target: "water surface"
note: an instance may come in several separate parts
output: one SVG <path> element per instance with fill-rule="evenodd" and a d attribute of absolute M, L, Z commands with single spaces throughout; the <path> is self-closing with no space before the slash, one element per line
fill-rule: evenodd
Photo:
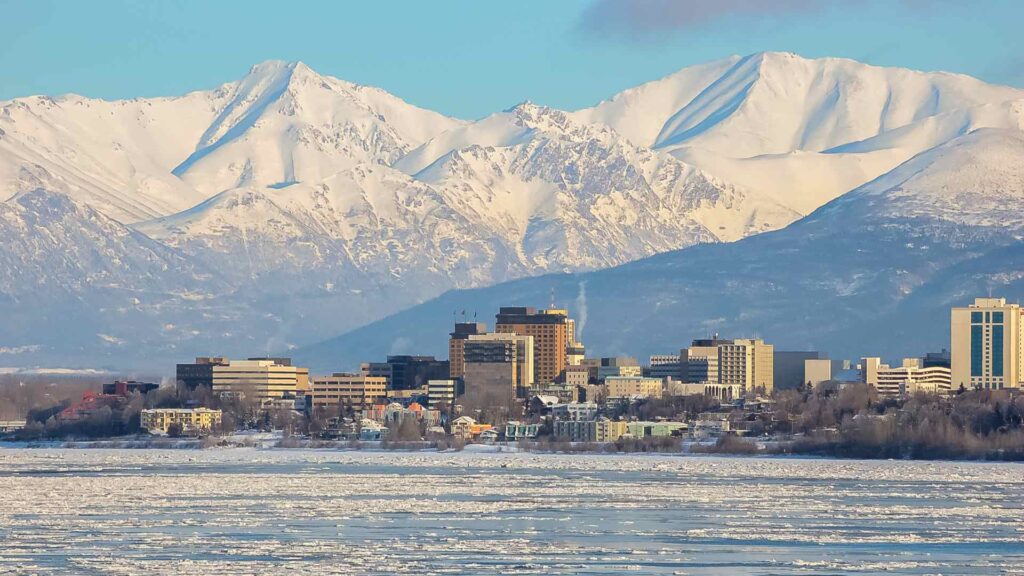
<path fill-rule="evenodd" d="M 647 574 L 1024 574 L 1024 464 L 1006 464 L 648 456 L 341 452 L 305 450 L 0 450 L 0 574 L 274 574 L 278 573 L 337 574 L 607 574 L 631 571 Z"/>

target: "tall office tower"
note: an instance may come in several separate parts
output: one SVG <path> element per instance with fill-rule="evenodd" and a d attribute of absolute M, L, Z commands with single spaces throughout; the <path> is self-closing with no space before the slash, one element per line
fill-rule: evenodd
<path fill-rule="evenodd" d="M 524 389 L 531 388 L 534 384 L 535 361 L 534 357 L 535 349 L 533 336 L 524 336 L 509 332 L 496 332 L 470 335 L 463 346 L 478 342 L 513 342 L 515 347 L 517 370 L 516 378 L 518 387 Z"/>
<path fill-rule="evenodd" d="M 719 339 L 716 334 L 715 338 L 694 340 L 690 348 L 681 350 L 680 355 L 680 365 L 688 383 L 709 383 L 739 387 L 744 394 L 760 390 L 767 394 L 772 394 L 774 390 L 774 347 L 759 339 L 743 339 L 729 340 Z"/>
<path fill-rule="evenodd" d="M 492 340 L 470 340 L 465 343 L 465 393 L 462 403 L 467 411 L 484 410 L 494 408 L 504 408 L 510 414 L 514 407 L 519 374 L 517 342 L 511 339 L 504 340 L 494 339 Z"/>
<path fill-rule="evenodd" d="M 759 339 L 737 339 L 728 344 L 719 345 L 719 383 L 727 385 L 740 385 L 745 393 L 761 390 L 766 394 L 772 394 L 774 387 L 773 362 L 774 358 L 774 347 Z"/>
<path fill-rule="evenodd" d="M 470 336 L 482 334 L 486 333 L 487 329 L 486 324 L 474 322 L 470 323 L 463 322 L 455 324 L 454 331 L 450 333 L 449 346 L 449 362 L 450 378 L 460 378 L 464 376 L 464 345 Z"/>
<path fill-rule="evenodd" d="M 501 307 L 496 317 L 496 332 L 514 333 L 525 336 L 532 336 L 534 340 L 534 381 L 538 386 L 556 381 L 567 367 L 567 353 L 573 340 L 572 329 L 574 325 L 566 310 L 559 309 L 537 310 L 531 307 Z"/>
<path fill-rule="evenodd" d="M 951 386 L 955 391 L 962 386 L 967 389 L 976 388 L 989 389 L 1020 388 L 1024 377 L 1024 323 L 1021 318 L 1022 310 L 1018 304 L 1007 304 L 1005 298 L 976 298 L 973 304 L 966 307 L 954 307 L 951 313 Z"/>

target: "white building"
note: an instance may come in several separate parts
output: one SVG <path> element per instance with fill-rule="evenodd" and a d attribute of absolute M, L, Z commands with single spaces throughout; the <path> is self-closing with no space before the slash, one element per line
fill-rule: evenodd
<path fill-rule="evenodd" d="M 873 385 L 881 396 L 896 396 L 912 394 L 920 392 L 941 395 L 945 395 L 951 393 L 951 372 L 949 368 L 941 367 L 934 367 L 922 368 L 920 358 L 905 358 L 900 367 L 893 367 L 883 364 L 877 366 L 877 378 Z"/>
<path fill-rule="evenodd" d="M 428 408 L 435 409 L 442 403 L 452 406 L 455 404 L 457 381 L 452 379 L 446 379 L 442 380 L 429 380 L 427 386 Z"/>

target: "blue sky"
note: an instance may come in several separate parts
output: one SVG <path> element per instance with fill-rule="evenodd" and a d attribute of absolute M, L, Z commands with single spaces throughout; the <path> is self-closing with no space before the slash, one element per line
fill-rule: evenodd
<path fill-rule="evenodd" d="M 791 51 L 808 57 L 843 56 L 876 64 L 967 73 L 991 82 L 1024 86 L 1023 2 L 1001 0 L 966 2 L 951 0 L 467 0 L 452 1 L 388 0 L 329 2 L 95 0 L 87 2 L 44 0 L 0 0 L 0 99 L 33 94 L 77 93 L 104 98 L 168 95 L 212 87 L 241 77 L 253 63 L 269 59 L 302 60 L 321 73 L 384 88 L 415 104 L 464 118 L 476 118 L 526 100 L 568 109 L 590 105 L 622 89 L 666 75 L 681 67 L 730 55 L 769 50 Z"/>

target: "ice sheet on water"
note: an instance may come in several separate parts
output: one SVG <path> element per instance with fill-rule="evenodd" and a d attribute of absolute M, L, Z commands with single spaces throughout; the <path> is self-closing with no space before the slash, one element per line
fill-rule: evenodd
<path fill-rule="evenodd" d="M 168 573 L 186 570 L 223 574 L 275 573 L 285 566 L 298 573 L 518 573 L 522 574 L 609 573 L 632 569 L 646 573 L 794 573 L 807 571 L 933 573 L 940 567 L 971 566 L 973 572 L 1001 573 L 1024 563 L 1021 526 L 1024 519 L 1024 466 L 1001 464 L 635 456 L 474 453 L 392 453 L 236 449 L 195 451 L 41 450 L 0 450 L 0 472 L 6 495 L 0 502 L 0 572 L 53 573 L 102 571 L 118 573 Z"/>

